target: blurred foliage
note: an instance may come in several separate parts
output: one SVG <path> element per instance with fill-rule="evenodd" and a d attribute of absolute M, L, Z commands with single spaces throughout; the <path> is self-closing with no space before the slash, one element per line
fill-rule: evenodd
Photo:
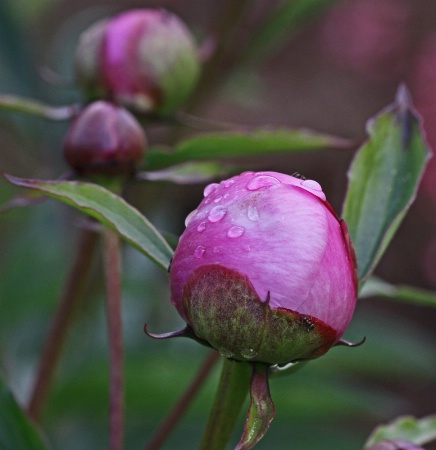
<path fill-rule="evenodd" d="M 387 422 L 404 413 L 420 417 L 433 413 L 436 382 L 434 310 L 367 299 L 361 302 L 346 338 L 355 341 L 366 335 L 367 343 L 356 349 L 336 348 L 289 377 L 278 377 L 270 381 L 277 414 L 267 437 L 255 448 L 264 449 L 276 448 L 360 450 L 370 432 L 379 422 Z M 204 115 L 260 125 L 278 121 L 294 128 L 310 117 L 308 125 L 335 135 L 361 137 L 364 120 L 391 99 L 398 80 L 391 80 L 391 86 L 361 86 L 347 73 L 338 73 L 330 66 L 324 66 L 322 55 L 310 56 L 312 42 L 304 28 L 313 34 L 313 22 L 305 20 L 326 13 L 327 8 L 308 16 L 291 12 L 293 2 L 256 2 L 261 12 L 266 11 L 272 22 L 263 22 L 266 41 L 259 41 L 259 60 L 267 63 L 261 70 L 250 69 L 249 77 L 256 77 L 257 83 L 251 86 L 243 75 L 238 75 L 236 90 L 245 92 L 243 104 L 236 97 L 213 97 Z M 51 200 L 39 205 L 14 211 L 0 217 L 0 371 L 20 405 L 26 404 L 37 362 L 75 246 L 75 237 L 81 222 L 81 215 Z M 142 332 L 145 321 L 153 333 L 182 327 L 181 320 L 169 302 L 168 277 L 134 249 L 125 247 L 123 316 L 126 351 L 126 449 L 141 448 L 195 373 L 209 351 L 188 340 L 153 342 Z M 100 265 L 97 259 L 87 295 L 69 339 L 42 425 L 53 450 L 107 449 L 108 372 L 107 342 Z M 62 34 L 67 49 L 75 46 L 65 29 L 77 28 L 96 12 L 84 9 L 99 2 L 11 1 L 0 1 L 0 91 L 25 95 L 59 104 L 79 97 L 76 90 L 50 86 L 37 77 L 38 69 L 47 62 L 40 48 Z M 60 152 L 64 126 L 0 112 L 0 168 L 16 175 L 37 178 L 55 178 L 65 171 Z M 187 212 L 198 202 L 203 187 L 174 187 L 169 183 L 146 183 L 128 188 L 129 199 L 161 229 L 179 230 Z M 321 181 L 330 199 L 340 205 L 345 189 L 345 171 L 352 152 L 333 151 L 311 155 L 270 155 L 260 163 L 263 170 L 300 171 Z M 394 250 L 388 250 L 382 274 L 392 274 L 394 281 L 410 274 L 406 281 L 423 282 L 415 261 L 420 257 L 413 243 L 426 235 L 426 205 L 405 219 L 405 230 L 412 230 L 403 241 L 394 240 Z M 218 377 L 217 369 L 163 448 L 173 450 L 194 448 L 200 440 Z M 211 2 L 147 2 L 141 6 L 163 5 L 181 11 L 200 30 L 205 9 L 219 11 Z M 180 134 L 171 130 L 167 133 L 150 128 L 151 144 L 171 145 Z M 63 75 L 71 70 L 71 56 L 59 50 L 59 70 Z M 17 192 L 0 179 L 0 200 L 3 204 Z M 312 5 L 332 6 L 333 1 L 295 1 L 301 11 L 309 11 Z M 244 423 L 242 416 L 232 441 L 237 443 Z M 123 0 L 114 7 L 133 7 L 139 4 Z M 9 392 L 5 404 L 12 402 Z"/>

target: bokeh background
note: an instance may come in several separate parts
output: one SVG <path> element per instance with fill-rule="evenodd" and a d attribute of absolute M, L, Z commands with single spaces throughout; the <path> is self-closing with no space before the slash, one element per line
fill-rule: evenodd
<path fill-rule="evenodd" d="M 27 96 L 57 105 L 82 101 L 73 79 L 73 52 L 80 32 L 97 19 L 128 8 L 165 7 L 180 15 L 207 49 L 218 35 L 225 39 L 222 59 L 207 76 L 187 110 L 204 118 L 247 125 L 305 127 L 359 141 L 366 137 L 365 121 L 393 101 L 398 84 L 406 81 L 418 111 L 422 114 L 429 144 L 436 149 L 436 2 L 419 0 L 299 0 L 294 3 L 314 7 L 304 20 L 282 26 L 281 39 L 253 54 L 244 53 L 246 46 L 273 10 L 290 2 L 266 0 L 168 0 L 164 1 L 52 0 L 0 0 L 0 92 Z M 366 335 L 367 343 L 356 349 L 337 348 L 294 375 L 271 380 L 271 389 L 278 413 L 266 438 L 258 445 L 258 449 L 359 450 L 375 425 L 407 413 L 420 417 L 436 412 L 436 310 L 373 298 L 360 300 L 354 320 L 345 337 L 356 342 Z M 21 404 L 26 404 L 41 349 L 66 275 L 73 258 L 82 216 L 69 208 L 52 200 L 34 206 L 16 209 L 0 217 L 0 372 Z M 145 337 L 142 326 L 147 321 L 151 331 L 161 333 L 184 325 L 169 302 L 168 278 L 136 251 L 126 247 L 123 254 L 124 272 L 123 316 L 126 351 L 126 449 L 141 449 L 207 355 L 207 350 L 189 341 L 153 341 Z M 54 450 L 107 449 L 108 358 L 101 262 L 97 258 L 82 307 L 70 334 L 41 425 Z M 387 281 L 436 290 L 436 161 L 430 163 L 417 199 L 375 273 Z M 0 111 L 0 170 L 19 176 L 49 179 L 60 177 L 67 169 L 62 156 L 62 138 L 67 125 Z M 346 172 L 354 153 L 345 149 L 284 155 L 240 162 L 242 167 L 301 173 L 320 182 L 335 210 L 340 211 L 346 188 Z M 163 182 L 130 183 L 125 197 L 163 230 L 180 235 L 184 218 L 200 201 L 204 185 L 178 186 Z M 216 370 L 186 416 L 168 440 L 164 449 L 182 450 L 195 448 L 202 434 L 218 377 Z M 193 131 L 156 125 L 148 130 L 151 144 L 170 144 Z M 18 191 L 0 179 L 1 204 L 12 198 Z"/>

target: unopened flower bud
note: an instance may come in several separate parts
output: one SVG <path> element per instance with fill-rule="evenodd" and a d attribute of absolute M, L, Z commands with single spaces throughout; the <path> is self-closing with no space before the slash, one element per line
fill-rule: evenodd
<path fill-rule="evenodd" d="M 172 302 L 198 339 L 210 345 L 227 357 L 242 361 L 257 361 L 272 364 L 281 364 L 320 356 L 339 341 L 352 318 L 357 298 L 357 280 L 356 261 L 345 223 L 336 216 L 317 182 L 273 172 L 247 172 L 216 184 L 211 184 L 205 188 L 203 202 L 186 218 L 186 229 L 181 238 L 173 259 L 170 272 Z"/>
<path fill-rule="evenodd" d="M 104 101 L 98 101 L 89 105 L 81 111 L 70 127 L 66 135 L 64 143 L 64 155 L 66 160 L 73 169 L 82 174 L 128 174 L 134 171 L 135 167 L 142 161 L 146 146 L 146 139 L 144 131 L 133 115 L 123 108 Z"/>
<path fill-rule="evenodd" d="M 78 80 L 90 98 L 95 98 L 103 95 L 139 112 L 165 115 L 175 110 L 186 100 L 196 83 L 200 67 L 197 48 L 191 33 L 178 17 L 163 9 L 138 9 L 123 13 L 108 20 L 98 22 L 82 34 L 76 53 L 76 71 Z"/>

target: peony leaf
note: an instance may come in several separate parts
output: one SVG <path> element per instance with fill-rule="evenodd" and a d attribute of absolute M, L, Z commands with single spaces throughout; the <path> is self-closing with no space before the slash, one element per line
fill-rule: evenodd
<path fill-rule="evenodd" d="M 362 288 L 359 293 L 360 298 L 379 296 L 394 300 L 419 306 L 427 306 L 436 307 L 436 292 L 430 291 L 420 288 L 404 285 L 394 285 L 375 277 L 370 277 Z"/>
<path fill-rule="evenodd" d="M 269 426 L 275 415 L 275 408 L 270 395 L 268 379 L 269 365 L 260 363 L 253 363 L 253 370 L 250 388 L 250 403 L 242 437 L 235 450 L 247 450 L 252 448 L 259 442 L 269 429 Z"/>
<path fill-rule="evenodd" d="M 348 174 L 349 184 L 342 215 L 348 225 L 349 231 L 356 250 L 360 281 L 364 281 L 370 275 L 383 253 L 415 197 L 419 183 L 430 154 L 421 131 L 420 121 L 412 109 L 406 87 L 400 86 L 395 103 L 371 120 L 368 125 L 369 139 L 358 152 L 352 163 Z"/>
<path fill-rule="evenodd" d="M 33 189 L 60 200 L 93 217 L 116 231 L 129 243 L 162 268 L 166 270 L 169 265 L 173 252 L 165 240 L 150 222 L 136 209 L 131 206 L 119 196 L 100 186 L 94 184 L 81 182 L 64 182 L 23 179 L 11 176 L 5 175 L 9 182 L 21 187 Z"/>
<path fill-rule="evenodd" d="M 26 416 L 17 403 L 9 390 L 0 379 L 0 448 L 7 450 L 43 450 L 46 448 L 39 432 Z"/>
<path fill-rule="evenodd" d="M 296 130 L 283 128 L 273 129 L 258 129 L 247 131 L 231 131 L 200 134 L 180 142 L 173 151 L 158 147 L 147 150 L 147 169 L 152 171 L 185 162 L 199 160 L 214 160 L 222 158 L 249 157 L 256 155 L 269 155 L 273 153 L 309 151 L 319 150 L 329 148 L 352 148 L 352 143 L 344 139 L 314 132 L 310 130 Z"/>
<path fill-rule="evenodd" d="M 432 415 L 421 419 L 417 419 L 411 416 L 403 416 L 386 425 L 381 425 L 374 430 L 365 444 L 365 448 L 385 439 L 395 439 L 408 441 L 415 444 L 423 445 L 436 440 L 436 415 Z"/>

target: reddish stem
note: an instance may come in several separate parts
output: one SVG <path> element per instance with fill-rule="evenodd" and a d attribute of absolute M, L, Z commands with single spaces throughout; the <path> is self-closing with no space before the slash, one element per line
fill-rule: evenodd
<path fill-rule="evenodd" d="M 33 388 L 31 394 L 27 410 L 30 417 L 37 422 L 40 420 L 41 414 L 49 392 L 60 358 L 63 349 L 76 312 L 82 298 L 82 293 L 85 286 L 97 245 L 99 235 L 95 231 L 88 229 L 83 229 L 80 234 L 76 256 L 65 283 L 55 315 L 43 350 Z"/>
<path fill-rule="evenodd" d="M 170 433 L 176 426 L 190 405 L 219 359 L 219 352 L 212 351 L 208 356 L 200 368 L 197 374 L 175 405 L 170 413 L 161 424 L 145 448 L 147 450 L 158 450 L 163 444 L 168 437 Z"/>
<path fill-rule="evenodd" d="M 109 229 L 105 229 L 104 240 L 104 254 L 106 295 L 110 361 L 110 401 L 109 434 L 110 450 L 122 450 L 123 446 L 123 418 L 124 400 L 123 377 L 123 356 L 122 333 L 121 302 L 121 250 L 119 237 L 115 232 Z"/>

